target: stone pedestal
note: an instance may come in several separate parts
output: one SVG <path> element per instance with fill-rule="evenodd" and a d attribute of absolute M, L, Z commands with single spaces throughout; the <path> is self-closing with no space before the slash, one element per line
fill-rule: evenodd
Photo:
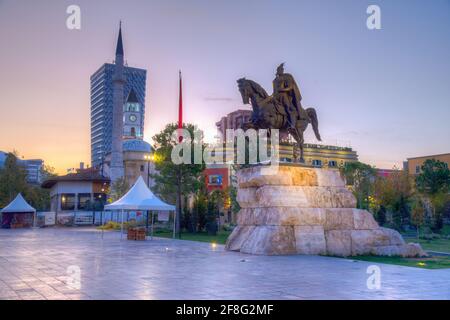
<path fill-rule="evenodd" d="M 368 211 L 356 209 L 356 200 L 351 191 L 347 189 L 338 171 L 294 165 L 282 165 L 276 172 L 265 166 L 259 166 L 240 170 L 237 174 L 238 182 L 238 192 L 237 199 L 241 207 L 238 217 L 238 225 L 227 240 L 226 249 L 250 254 L 273 255 L 302 254 L 314 254 L 338 256 L 369 255 L 392 255 L 408 257 L 426 255 L 418 244 L 406 244 L 400 234 L 394 230 L 380 227 Z"/>

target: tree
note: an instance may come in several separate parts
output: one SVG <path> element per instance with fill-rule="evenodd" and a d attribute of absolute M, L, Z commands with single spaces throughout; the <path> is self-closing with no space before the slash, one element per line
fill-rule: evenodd
<path fill-rule="evenodd" d="M 203 137 L 201 132 L 194 124 L 183 124 L 183 128 L 189 132 L 192 139 L 183 139 L 182 143 L 192 150 L 191 155 L 191 164 L 175 164 L 171 158 L 173 148 L 180 143 L 178 139 L 174 134 L 178 128 L 177 123 L 171 123 L 166 126 L 164 130 L 154 136 L 153 140 L 155 143 L 155 168 L 157 173 L 152 175 L 155 182 L 155 192 L 159 194 L 165 201 L 172 203 L 177 202 L 176 228 L 176 232 L 179 233 L 181 229 L 182 201 L 182 197 L 194 194 L 200 187 L 204 181 L 201 177 L 205 167 L 204 163 L 199 164 L 195 164 L 193 150 L 200 146 L 203 154 L 204 146 L 202 140 L 194 137 Z"/>
<path fill-rule="evenodd" d="M 50 191 L 39 186 L 28 184 L 26 180 L 26 169 L 19 164 L 17 152 L 15 151 L 8 154 L 6 158 L 4 167 L 0 169 L 0 207 L 4 207 L 15 198 L 18 193 L 21 193 L 28 203 L 38 211 L 48 210 L 50 207 Z M 52 167 L 48 166 L 44 166 L 41 173 L 44 180 L 56 176 Z"/>
<path fill-rule="evenodd" d="M 443 215 L 446 204 L 449 200 L 450 182 L 450 171 L 446 163 L 433 159 L 427 159 L 421 167 L 421 173 L 416 178 L 416 183 L 418 191 L 420 192 L 429 199 L 432 205 L 433 227 L 432 227 L 434 231 L 438 231 L 442 229 L 443 225 Z"/>
<path fill-rule="evenodd" d="M 424 225 L 425 221 L 425 211 L 424 206 L 421 200 L 417 198 L 418 199 L 415 199 L 412 205 L 411 212 L 411 222 L 415 227 L 416 225 L 416 230 L 417 238 L 419 238 L 419 231 L 420 227 Z"/>
<path fill-rule="evenodd" d="M 188 198 L 186 197 L 184 197 L 183 206 L 183 212 L 182 227 L 183 227 L 190 232 L 195 232 L 195 224 L 194 226 L 195 221 L 194 221 L 192 212 L 188 206 Z"/>
<path fill-rule="evenodd" d="M 424 162 L 421 168 L 421 172 L 416 178 L 416 182 L 418 190 L 423 193 L 431 194 L 435 194 L 439 192 L 449 192 L 450 186 L 450 171 L 446 163 L 433 159 L 429 159 Z"/>
<path fill-rule="evenodd" d="M 377 212 L 376 217 L 377 221 L 381 227 L 382 226 L 386 223 L 386 208 L 382 205 L 380 205 L 380 207 L 378 211 Z"/>
<path fill-rule="evenodd" d="M 226 200 L 228 196 L 226 190 L 215 190 L 211 192 L 210 192 L 208 196 L 208 203 L 211 203 L 211 209 L 208 213 L 210 216 L 211 223 L 215 223 L 215 226 L 216 230 L 220 230 L 220 218 L 221 212 L 225 209 L 226 201 L 228 200 Z"/>
<path fill-rule="evenodd" d="M 44 189 L 39 186 L 31 186 L 29 185 L 23 192 L 25 198 L 31 206 L 35 208 L 38 211 L 42 211 L 49 210 L 50 208 L 50 192 L 48 189 Z"/>
<path fill-rule="evenodd" d="M 373 183 L 375 179 L 376 175 L 376 169 L 369 165 L 359 162 L 349 162 L 344 165 L 341 169 L 341 173 L 344 177 L 346 181 L 347 185 L 351 185 L 353 189 L 353 192 L 357 200 L 357 207 L 363 209 L 369 209 L 369 195 L 371 194 L 373 187 Z"/>
<path fill-rule="evenodd" d="M 195 195 L 193 205 L 193 214 L 192 214 L 195 227 L 195 232 L 198 231 L 202 231 L 205 227 L 206 223 L 207 205 L 207 198 L 206 194 L 200 191 Z"/>
<path fill-rule="evenodd" d="M 433 231 L 438 232 L 443 228 L 444 222 L 444 214 L 445 208 L 447 204 L 450 200 L 450 195 L 446 192 L 441 191 L 434 194 L 428 196 L 432 205 L 432 213 L 433 221 L 432 219 L 433 224 L 432 227 Z"/>
<path fill-rule="evenodd" d="M 230 198 L 231 209 L 232 213 L 238 213 L 240 210 L 241 209 L 239 204 L 237 200 L 237 188 L 233 186 L 230 186 L 228 189 L 229 198 Z"/>
<path fill-rule="evenodd" d="M 125 177 L 121 177 L 114 182 L 112 183 L 109 194 L 108 201 L 109 202 L 111 203 L 121 198 L 130 188 L 130 187 Z"/>
<path fill-rule="evenodd" d="M 398 171 L 391 173 L 388 177 L 380 176 L 376 177 L 373 190 L 374 196 L 380 204 L 392 210 L 395 205 L 399 202 L 402 197 L 406 200 L 410 198 L 413 192 L 411 186 L 411 182 L 407 172 L 398 170 Z"/>
<path fill-rule="evenodd" d="M 407 201 L 402 193 L 400 196 L 394 204 L 393 209 L 393 219 L 394 225 L 396 229 L 400 230 L 403 225 L 407 224 L 409 217 L 410 212 Z"/>
<path fill-rule="evenodd" d="M 55 168 L 49 165 L 44 165 L 44 166 L 41 171 L 43 181 L 56 177 L 57 175 L 55 171 Z"/>
<path fill-rule="evenodd" d="M 25 198 L 25 192 L 28 187 L 26 180 L 26 172 L 24 168 L 18 164 L 17 159 L 17 154 L 15 151 L 12 153 L 8 153 L 6 157 L 4 165 L 2 169 L 0 169 L 0 207 L 4 207 L 10 203 L 17 195 L 19 193 L 23 193 Z"/>
<path fill-rule="evenodd" d="M 380 207 L 382 206 L 386 209 L 392 211 L 395 204 L 399 196 L 394 186 L 393 180 L 389 177 L 380 176 L 375 179 L 373 189 L 373 193 L 376 200 Z"/>
<path fill-rule="evenodd" d="M 223 206 L 224 200 L 224 192 L 220 190 L 215 190 L 210 192 L 208 196 L 208 209 L 206 217 L 206 227 L 209 235 L 215 235 L 219 228 L 218 221 L 220 221 L 220 210 Z"/>

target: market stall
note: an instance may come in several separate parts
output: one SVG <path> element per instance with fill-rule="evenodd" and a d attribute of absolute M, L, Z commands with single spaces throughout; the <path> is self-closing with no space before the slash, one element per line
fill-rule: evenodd
<path fill-rule="evenodd" d="M 6 229 L 13 228 L 25 228 L 33 226 L 35 217 L 36 211 L 33 207 L 29 205 L 20 193 L 19 193 L 13 201 L 0 211 L 2 216 L 1 223 L 1 227 Z"/>
<path fill-rule="evenodd" d="M 123 197 L 116 201 L 110 204 L 105 206 L 105 210 L 117 210 L 121 212 L 121 238 L 123 234 L 123 218 L 124 212 L 129 211 L 137 211 L 141 210 L 143 211 L 152 212 L 152 230 L 151 228 L 153 234 L 153 211 L 175 211 L 175 206 L 167 204 L 157 197 L 153 193 L 147 186 L 144 181 L 141 175 L 130 189 Z"/>

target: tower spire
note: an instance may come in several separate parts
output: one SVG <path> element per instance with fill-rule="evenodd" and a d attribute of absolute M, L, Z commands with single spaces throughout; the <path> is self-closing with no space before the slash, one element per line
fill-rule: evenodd
<path fill-rule="evenodd" d="M 117 42 L 116 51 L 116 56 L 118 55 L 122 55 L 123 57 L 124 53 L 123 49 L 122 34 L 121 29 L 122 21 L 120 21 L 119 26 L 119 33 Z"/>
<path fill-rule="evenodd" d="M 124 60 L 122 39 L 121 26 L 120 22 L 119 32 L 116 50 L 116 55 L 113 79 L 113 100 L 112 133 L 111 153 L 110 170 L 110 177 L 112 184 L 119 179 L 124 177 L 123 154 L 123 118 L 124 96 L 124 87 L 126 80 L 124 73 Z"/>

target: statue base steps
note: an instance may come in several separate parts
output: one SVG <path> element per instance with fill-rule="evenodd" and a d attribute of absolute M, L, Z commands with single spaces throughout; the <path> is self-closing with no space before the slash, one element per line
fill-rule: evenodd
<path fill-rule="evenodd" d="M 238 214 L 238 225 L 227 240 L 226 249 L 251 254 L 274 255 L 306 254 L 340 256 L 371 255 L 401 256 L 405 257 L 426 256 L 420 245 L 412 243 L 406 244 L 401 235 L 395 230 L 380 227 L 368 211 L 355 209 L 356 201 L 352 193 L 346 187 L 338 171 L 298 166 L 283 165 L 274 171 L 269 167 L 260 166 L 243 169 L 238 172 L 238 194 L 237 199 L 242 208 Z"/>

